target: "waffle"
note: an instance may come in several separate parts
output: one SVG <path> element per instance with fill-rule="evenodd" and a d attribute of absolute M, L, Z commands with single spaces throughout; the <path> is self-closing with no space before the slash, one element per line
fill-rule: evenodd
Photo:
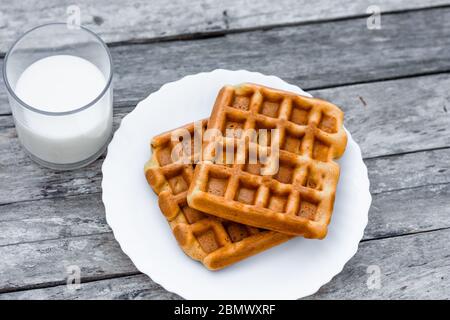
<path fill-rule="evenodd" d="M 182 147 L 181 150 L 189 149 L 189 145 L 170 140 L 173 133 L 175 137 L 187 132 L 192 136 L 195 130 L 204 131 L 208 120 L 202 120 L 197 127 L 193 124 L 159 135 L 152 139 L 151 146 L 153 151 L 151 159 L 145 165 L 145 175 L 149 184 L 159 197 L 159 205 L 169 224 L 179 244 L 185 253 L 192 258 L 201 262 L 209 269 L 213 270 L 222 268 L 250 256 L 288 240 L 291 236 L 244 225 L 209 215 L 192 208 L 187 203 L 187 191 L 193 177 L 195 159 L 199 152 L 193 152 L 187 164 L 183 161 L 184 157 L 178 150 L 174 154 L 180 154 L 179 161 L 173 161 L 171 156 L 177 145 Z M 193 144 L 191 151 L 197 150 Z"/>
<path fill-rule="evenodd" d="M 252 226 L 310 238 L 324 238 L 331 218 L 339 175 L 339 165 L 333 160 L 341 156 L 345 150 L 347 138 L 343 125 L 343 112 L 336 106 L 328 102 L 254 84 L 244 84 L 239 86 L 226 86 L 222 88 L 217 97 L 207 128 L 221 132 L 220 137 L 208 140 L 205 144 L 203 161 L 196 166 L 193 182 L 190 187 L 187 198 L 190 207 L 222 218 Z M 268 156 L 259 158 L 256 163 L 251 163 L 249 155 L 255 153 Z M 279 129 L 264 136 L 258 129 Z M 229 153 L 234 158 L 221 165 L 222 158 L 227 158 Z M 256 141 L 248 132 L 256 132 Z M 230 135 L 227 129 L 235 129 L 234 133 Z M 236 152 L 237 146 L 241 146 L 240 152 Z"/>

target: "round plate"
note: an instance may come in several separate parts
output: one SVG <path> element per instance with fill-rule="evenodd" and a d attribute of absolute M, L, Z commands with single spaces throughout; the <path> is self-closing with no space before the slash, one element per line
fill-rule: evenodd
<path fill-rule="evenodd" d="M 150 140 L 153 136 L 194 121 L 208 117 L 219 89 L 226 84 L 238 84 L 244 82 L 252 82 L 309 96 L 298 87 L 289 84 L 277 77 L 243 70 L 236 71 L 216 70 L 211 72 L 187 76 L 177 81 L 166 84 L 138 104 L 134 110 L 124 118 L 108 148 L 108 153 L 102 168 L 103 174 L 102 189 L 107 221 L 121 247 L 140 271 L 146 274 L 166 289 L 188 299 L 294 299 L 313 294 L 342 270 L 345 264 L 356 252 L 367 222 L 371 199 L 367 169 L 363 162 L 360 149 L 348 132 L 348 145 L 342 158 L 338 160 L 341 167 L 341 174 L 336 196 L 334 210 L 327 237 L 323 240 L 312 240 L 297 238 L 219 271 L 209 271 L 200 263 L 186 256 L 178 246 L 166 220 L 158 206 L 157 197 L 148 185 L 143 172 L 144 163 L 150 158 Z"/>

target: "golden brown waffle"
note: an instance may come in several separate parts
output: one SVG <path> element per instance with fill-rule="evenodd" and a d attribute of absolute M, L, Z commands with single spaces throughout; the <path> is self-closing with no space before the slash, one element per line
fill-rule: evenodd
<path fill-rule="evenodd" d="M 208 120 L 203 120 L 197 128 L 192 124 L 154 137 L 151 144 L 153 152 L 151 159 L 145 164 L 145 173 L 148 183 L 159 196 L 159 206 L 166 217 L 173 232 L 179 244 L 187 255 L 202 262 L 209 269 L 219 269 L 246 258 L 264 250 L 286 241 L 292 237 L 281 233 L 263 230 L 218 218 L 204 213 L 189 207 L 187 203 L 187 191 L 193 177 L 194 168 L 192 164 L 177 163 L 173 161 L 171 155 L 175 146 L 180 145 L 178 141 L 170 141 L 175 130 L 186 129 L 192 137 L 194 130 L 204 131 Z"/>
<path fill-rule="evenodd" d="M 188 193 L 188 202 L 191 207 L 222 218 L 257 227 L 310 238 L 325 238 L 333 209 L 335 194 L 339 176 L 339 166 L 333 159 L 340 157 L 345 150 L 347 138 L 343 125 L 343 112 L 336 106 L 328 102 L 254 84 L 245 84 L 238 86 L 224 86 L 218 94 L 207 129 L 221 130 L 223 137 L 219 139 L 211 139 L 204 150 L 204 161 L 196 166 L 194 178 Z M 271 175 L 262 175 L 260 169 L 270 170 L 275 162 L 260 161 L 251 165 L 249 159 L 250 150 L 267 151 L 268 157 L 275 156 L 270 149 L 277 141 L 279 145 L 279 169 Z M 224 166 L 209 160 L 222 157 L 226 158 L 227 150 L 232 150 L 244 140 L 244 155 L 245 161 Z M 275 129 L 279 129 L 278 136 L 274 133 L 269 134 L 265 141 L 249 140 L 248 129 Z M 243 134 L 226 135 L 226 129 L 244 129 Z M 224 151 L 220 157 L 216 153 L 223 148 Z"/>

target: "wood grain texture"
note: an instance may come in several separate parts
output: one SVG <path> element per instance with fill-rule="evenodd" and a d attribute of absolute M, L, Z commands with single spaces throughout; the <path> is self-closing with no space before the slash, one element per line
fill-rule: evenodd
<path fill-rule="evenodd" d="M 100 193 L 54 198 L 36 201 L 21 202 L 0 206 L 0 246 L 11 245 L 49 240 L 58 240 L 62 241 L 66 238 L 84 236 L 111 231 L 105 220 L 105 214 Z M 450 227 L 450 182 L 439 184 L 427 184 L 434 179 L 439 180 L 438 167 L 435 172 L 429 171 L 422 175 L 422 179 L 417 178 L 410 188 L 383 192 L 373 195 L 373 201 L 369 214 L 369 220 L 364 239 L 370 239 L 426 231 Z M 398 175 L 406 175 L 410 172 L 419 170 L 420 162 L 413 162 L 416 166 L 398 166 Z M 373 188 L 377 189 L 382 181 L 370 174 Z M 408 160 L 406 156 L 392 157 L 392 163 Z M 449 160 L 450 152 L 446 151 L 434 155 Z M 370 171 L 377 165 L 375 160 L 368 160 L 367 164 Z M 395 175 L 387 172 L 385 176 L 391 180 Z"/>
<path fill-rule="evenodd" d="M 19 202 L 7 205 L 0 206 L 0 246 L 30 242 L 34 242 L 49 239 L 62 239 L 70 237 L 110 232 L 111 230 L 107 224 L 105 218 L 104 209 L 100 194 L 99 193 L 72 197 L 58 197 L 39 201 Z"/>
<path fill-rule="evenodd" d="M 450 248 L 447 244 L 450 240 L 450 229 L 429 233 L 425 233 L 366 242 L 361 243 L 358 252 L 346 265 L 343 271 L 316 293 L 306 299 L 448 299 L 448 293 L 450 289 L 450 266 L 448 262 L 450 255 Z M 179 296 L 165 292 L 149 279 L 142 275 L 90 282 L 82 285 L 80 289 L 74 293 L 69 291 L 65 285 L 60 285 L 48 288 L 1 294 L 0 299 L 127 299 L 131 298 L 146 299 L 175 299 Z M 370 275 L 368 271 L 368 266 L 377 266 L 380 271 L 381 287 L 377 289 L 370 289 L 367 285 Z"/>
<path fill-rule="evenodd" d="M 407 234 L 427 231 L 431 231 L 444 228 L 450 228 L 450 184 L 441 184 L 394 191 L 374 195 L 371 207 L 369 213 L 369 222 L 365 231 L 364 240 L 397 236 Z"/>
<path fill-rule="evenodd" d="M 450 114 L 444 110 L 450 101 L 450 78 L 446 75 L 429 76 L 349 86 L 345 87 L 313 91 L 313 95 L 328 99 L 341 106 L 345 112 L 345 124 L 361 147 L 364 158 L 432 148 L 450 147 Z M 101 161 L 97 161 L 84 169 L 66 172 L 59 172 L 42 168 L 29 159 L 19 145 L 11 117 L 3 115 L 0 119 L 0 150 L 5 151 L 0 153 L 0 180 L 4 182 L 0 186 L 0 204 L 68 196 L 90 193 L 100 192 L 101 170 Z M 381 159 L 371 172 L 378 182 L 372 185 L 372 192 L 416 186 L 415 181 L 427 180 L 421 184 L 449 182 L 447 158 L 437 158 L 430 154 L 409 155 L 407 163 L 398 162 L 389 168 Z M 114 119 L 116 128 L 123 117 L 131 108 L 117 108 Z M 405 172 L 400 180 L 396 173 L 412 165 L 415 171 Z M 429 172 L 437 173 L 429 178 Z M 426 163 L 429 168 L 425 168 L 421 163 Z M 377 187 L 377 183 L 384 184 Z M 391 172 L 386 176 L 387 171 Z"/>
<path fill-rule="evenodd" d="M 450 94 L 446 88 L 450 83 L 450 77 L 447 73 L 438 75 L 418 77 L 393 81 L 387 81 L 336 88 L 310 92 L 315 96 L 331 101 L 341 107 L 345 113 L 345 125 L 349 130 L 362 149 L 363 157 L 373 157 L 450 146 Z"/>
<path fill-rule="evenodd" d="M 39 24 L 54 22 L 66 22 L 68 17 L 67 8 L 75 3 L 80 9 L 81 24 L 88 27 L 97 33 L 107 42 L 135 42 L 178 37 L 194 37 L 201 34 L 220 33 L 243 29 L 256 28 L 273 25 L 303 23 L 365 15 L 368 7 L 374 3 L 370 0 L 354 1 L 348 0 L 330 1 L 320 0 L 312 2 L 303 0 L 299 1 L 291 0 L 271 1 L 229 0 L 225 1 L 199 0 L 186 1 L 182 0 L 169 1 L 157 0 L 147 1 L 143 0 L 123 1 L 114 0 L 86 1 L 53 0 L 42 2 L 28 0 L 18 3 L 1 0 L 0 31 L 0 53 L 6 51 L 14 40 L 22 33 Z M 449 0 L 430 0 L 426 1 L 414 0 L 407 1 L 379 0 L 377 4 L 384 13 L 446 5 L 450 4 Z"/>
<path fill-rule="evenodd" d="M 449 262 L 450 254 L 450 247 L 448 243 L 450 239 L 450 229 L 439 231 L 361 243 L 358 251 L 354 258 L 347 264 L 342 273 L 336 276 L 331 282 L 320 289 L 318 293 L 310 297 L 310 299 L 449 299 L 450 285 L 450 266 Z M 370 289 L 367 285 L 370 275 L 367 270 L 368 266 L 377 266 L 381 272 L 381 287 L 377 289 Z"/>
<path fill-rule="evenodd" d="M 382 16 L 382 30 L 367 30 L 365 18 L 306 25 L 277 28 L 269 30 L 247 32 L 193 41 L 177 41 L 116 47 L 110 48 L 115 67 L 115 101 L 117 105 L 132 105 L 160 87 L 164 83 L 176 80 L 186 75 L 219 68 L 252 70 L 268 74 L 274 74 L 305 89 L 334 86 L 450 70 L 450 56 L 446 53 L 450 43 L 450 9 L 445 8 Z M 5 89 L 0 91 L 0 114 L 10 113 Z M 0 87 L 4 87 L 3 79 L 0 79 Z"/>
<path fill-rule="evenodd" d="M 95 280 L 136 273 L 137 271 L 129 260 L 121 251 L 109 231 L 104 219 L 104 210 L 100 199 L 101 159 L 85 169 L 66 172 L 56 172 L 39 167 L 29 160 L 18 145 L 11 117 L 0 117 L 0 149 L 8 151 L 0 153 L 2 188 L 2 204 L 0 208 L 0 255 L 4 258 L 0 264 L 0 288 L 3 292 L 63 284 L 65 280 L 65 263 L 80 264 L 86 279 Z M 441 141 L 435 147 L 448 145 L 445 130 L 448 120 L 440 99 L 447 94 L 444 89 L 436 89 L 432 84 L 439 83 L 446 85 L 446 77 L 441 75 L 357 85 L 341 88 L 313 91 L 314 95 L 329 98 L 345 108 L 348 127 L 362 147 L 364 154 L 375 155 L 382 150 L 397 150 L 396 135 L 408 137 L 404 130 L 410 130 L 409 126 L 421 128 L 416 132 L 412 130 L 408 143 L 420 149 L 420 131 L 434 136 L 436 141 Z M 437 150 L 371 158 L 366 161 L 370 175 L 371 191 L 375 193 L 365 240 L 446 228 L 450 226 L 449 216 L 450 148 Z M 385 139 L 387 145 L 373 150 L 373 141 L 364 137 L 379 126 L 393 127 L 392 131 L 380 132 L 380 139 Z M 115 126 L 131 108 L 122 108 L 115 115 Z M 404 126 L 395 126 L 397 121 L 404 121 Z M 386 115 L 384 123 L 376 118 Z M 425 211 L 427 219 L 422 218 Z"/>
<path fill-rule="evenodd" d="M 358 252 L 339 275 L 309 299 L 373 298 L 400 299 L 449 298 L 450 183 L 449 84 L 450 56 L 446 53 L 450 43 L 450 14 L 449 1 L 381 1 L 377 3 L 384 12 L 401 11 L 382 16 L 382 30 L 371 31 L 366 28 L 365 10 L 371 2 L 342 0 L 331 5 L 322 0 L 312 3 L 283 0 L 279 2 L 230 1 L 221 3 L 205 0 L 197 0 L 189 2 L 136 1 L 123 7 L 116 1 L 90 3 L 83 1 L 77 3 L 82 9 L 82 22 L 95 30 L 110 43 L 115 66 L 115 127 L 135 103 L 165 83 L 189 74 L 221 67 L 231 69 L 243 68 L 277 75 L 304 88 L 327 88 L 310 91 L 313 95 L 330 100 L 342 107 L 346 113 L 346 126 L 360 145 L 369 171 L 373 201 L 363 241 Z M 140 273 L 120 248 L 106 222 L 101 197 L 101 159 L 86 168 L 69 172 L 56 172 L 42 168 L 31 162 L 19 146 L 6 98 L 3 79 L 0 81 L 0 128 L 0 299 L 178 299 L 177 295 L 168 292 Z M 30 2 L 6 5 L 0 0 L 0 55 L 21 30 L 35 24 L 64 19 L 67 1 Z M 83 285 L 80 290 L 73 292 L 66 288 L 67 269 L 71 265 L 80 265 Z M 371 290 L 367 287 L 369 265 L 380 266 L 381 289 Z M 435 9 L 415 10 L 436 5 Z M 203 37 L 207 38 L 190 41 L 178 41 Z"/>
<path fill-rule="evenodd" d="M 0 257 L 0 291 L 9 291 L 46 285 L 62 284 L 65 278 L 65 266 L 75 264 L 80 266 L 84 277 L 91 280 L 138 272 L 130 260 L 123 254 L 111 233 L 99 234 L 95 233 L 110 231 L 104 218 L 104 211 L 99 192 L 95 194 L 17 203 L 0 206 Z M 437 167 L 416 178 L 410 188 L 384 192 L 375 176 L 371 176 L 372 186 L 380 192 L 374 195 L 372 206 L 369 215 L 369 222 L 364 236 L 365 240 L 450 228 L 450 183 L 422 186 L 428 184 L 439 176 L 439 172 L 442 168 Z M 394 163 L 400 164 L 395 173 L 387 169 L 386 174 L 388 180 L 397 175 L 403 175 L 420 170 L 421 162 L 408 161 L 411 155 L 403 155 L 380 159 L 367 160 L 369 172 L 377 171 L 381 160 L 388 168 Z M 450 160 L 450 149 L 435 151 L 433 156 Z M 448 168 L 448 161 L 443 160 L 444 168 Z M 420 159 L 432 159 L 431 155 Z M 392 159 L 391 163 L 386 161 Z"/>
<path fill-rule="evenodd" d="M 83 283 L 79 290 L 69 290 L 66 285 L 60 285 L 53 287 L 42 289 L 37 289 L 11 293 L 5 294 L 0 294 L 0 300 L 18 299 L 21 300 L 29 299 L 38 300 L 64 300 L 68 299 L 73 300 L 99 299 L 110 300 L 126 300 L 130 299 L 137 300 L 143 299 L 148 300 L 169 300 L 181 299 L 178 295 L 169 292 L 164 289 L 146 276 L 141 274 L 141 275 L 121 277 L 112 279 L 100 280 L 92 282 Z"/>
<path fill-rule="evenodd" d="M 424 186 L 444 184 L 450 182 L 450 149 L 443 149 L 424 152 L 416 152 L 400 156 L 390 157 L 374 158 L 366 160 L 369 172 L 369 176 L 371 183 L 371 193 L 383 193 L 394 190 L 405 189 L 413 189 Z"/>
<path fill-rule="evenodd" d="M 137 269 L 121 250 L 112 233 L 106 233 L 80 237 L 68 237 L 61 239 L 24 243 L 11 246 L 0 246 L 0 255 L 2 259 L 0 271 L 0 292 L 15 290 L 19 288 L 30 288 L 60 284 L 65 284 L 69 274 L 67 270 L 68 266 L 79 266 L 81 271 L 82 279 L 100 278 L 126 275 L 138 273 Z"/>

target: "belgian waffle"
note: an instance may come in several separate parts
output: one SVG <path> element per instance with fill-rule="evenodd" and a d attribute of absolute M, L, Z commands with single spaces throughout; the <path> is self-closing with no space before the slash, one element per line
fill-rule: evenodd
<path fill-rule="evenodd" d="M 208 120 L 202 120 L 198 126 L 192 124 L 162 134 L 153 138 L 151 143 L 152 151 L 152 156 L 145 166 L 145 175 L 149 184 L 159 197 L 159 205 L 169 224 L 179 244 L 185 253 L 192 258 L 200 261 L 209 269 L 213 270 L 222 268 L 250 256 L 288 240 L 291 236 L 240 224 L 215 217 L 192 208 L 187 203 L 187 191 L 193 177 L 196 152 L 186 153 L 190 156 L 189 163 L 181 161 L 185 158 L 180 157 L 180 161 L 174 161 L 172 154 L 176 146 L 182 146 L 181 150 L 188 149 L 189 145 L 181 143 L 177 140 L 173 141 L 173 137 L 184 137 L 187 131 L 192 138 L 195 130 L 204 131 Z M 193 145 L 190 151 L 195 149 Z"/>
<path fill-rule="evenodd" d="M 254 84 L 245 84 L 238 86 L 226 86 L 222 88 L 217 97 L 207 128 L 222 132 L 220 139 L 211 139 L 205 143 L 203 161 L 196 166 L 193 182 L 190 186 L 187 199 L 190 207 L 209 213 L 222 218 L 252 226 L 294 235 L 301 235 L 307 238 L 324 238 L 331 218 L 339 175 L 339 165 L 333 160 L 341 156 L 346 148 L 347 136 L 343 127 L 343 112 L 336 106 L 328 102 Z M 256 148 L 258 155 L 262 151 L 273 160 L 273 150 L 278 150 L 277 157 L 279 166 L 270 174 L 275 162 L 259 160 L 252 164 L 249 160 L 250 151 Z M 243 146 L 243 153 L 235 152 L 238 156 L 245 157 L 244 161 L 223 165 L 218 160 L 238 145 Z M 278 129 L 278 132 L 272 132 L 263 139 L 259 135 L 260 129 Z M 247 133 L 253 128 L 258 140 L 252 139 Z M 243 129 L 237 130 L 231 136 L 226 129 Z M 271 148 L 275 142 L 279 144 L 279 149 Z M 219 158 L 217 150 L 225 150 Z"/>

